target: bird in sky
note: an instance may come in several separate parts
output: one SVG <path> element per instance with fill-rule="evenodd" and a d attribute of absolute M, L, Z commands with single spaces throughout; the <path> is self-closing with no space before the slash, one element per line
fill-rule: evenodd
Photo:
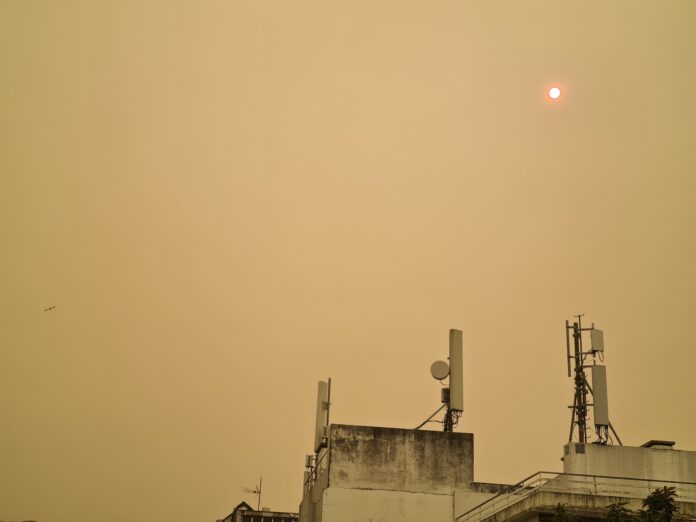
<path fill-rule="evenodd" d="M 54 309 L 55 308 L 56 308 L 55 304 L 54 306 L 49 307 L 45 309 L 44 308 L 44 312 L 46 312 Z"/>

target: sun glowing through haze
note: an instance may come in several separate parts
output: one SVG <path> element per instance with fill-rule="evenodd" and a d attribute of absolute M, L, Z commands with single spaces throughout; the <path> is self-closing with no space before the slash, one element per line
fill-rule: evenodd
<path fill-rule="evenodd" d="M 560 88 L 556 87 L 551 87 L 548 92 L 548 96 L 553 100 L 555 100 L 559 99 L 561 95 L 561 91 Z"/>

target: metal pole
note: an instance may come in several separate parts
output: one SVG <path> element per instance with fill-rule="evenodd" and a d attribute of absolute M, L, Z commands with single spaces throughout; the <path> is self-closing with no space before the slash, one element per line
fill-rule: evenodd
<path fill-rule="evenodd" d="M 424 421 L 421 424 L 414 428 L 414 430 L 418 430 L 419 429 L 427 423 L 444 408 L 448 405 L 444 404 L 443 405 Z"/>
<path fill-rule="evenodd" d="M 623 446 L 622 442 L 611 422 L 610 422 L 609 426 L 611 430 L 615 436 L 620 446 Z"/>
<path fill-rule="evenodd" d="M 574 346 L 575 364 L 575 409 L 576 423 L 578 424 L 579 438 L 580 443 L 586 443 L 586 426 L 587 406 L 584 371 L 582 366 L 581 327 L 578 322 L 573 322 L 573 329 Z"/>
<path fill-rule="evenodd" d="M 261 475 L 260 480 L 258 494 L 258 500 L 257 507 L 257 511 L 260 511 L 261 504 L 262 484 L 262 477 Z"/>
<path fill-rule="evenodd" d="M 572 436 L 574 428 L 575 420 L 575 414 L 576 400 L 577 398 L 574 394 L 574 402 L 571 411 L 571 420 L 570 424 L 569 439 L 568 438 L 569 445 L 572 441 Z"/>
<path fill-rule="evenodd" d="M 453 428 L 453 414 L 448 403 L 447 407 L 445 419 L 444 424 L 444 431 L 447 432 L 452 432 Z"/>
<path fill-rule="evenodd" d="M 585 438 L 584 442 L 587 442 L 587 428 L 586 424 L 587 420 L 588 410 L 587 396 L 588 392 L 586 384 L 587 380 L 585 375 L 584 366 L 582 335 L 583 328 L 582 327 L 581 319 L 584 314 L 580 314 L 578 317 L 578 335 L 579 343 L 580 365 L 582 380 L 581 386 L 582 388 L 583 424 L 584 428 L 583 433 Z"/>
<path fill-rule="evenodd" d="M 330 424 L 329 422 L 329 418 L 331 401 L 331 378 L 328 378 L 328 383 L 327 404 L 326 406 L 327 410 L 326 418 L 327 434 L 327 438 L 328 436 L 328 428 Z"/>

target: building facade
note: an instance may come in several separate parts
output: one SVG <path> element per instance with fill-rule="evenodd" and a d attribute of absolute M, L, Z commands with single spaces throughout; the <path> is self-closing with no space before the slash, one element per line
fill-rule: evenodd
<path fill-rule="evenodd" d="M 254 510 L 250 505 L 245 502 L 240 502 L 229 515 L 222 519 L 220 519 L 216 522 L 298 522 L 299 518 L 298 513 L 280 512 L 271 511 L 267 507 L 260 510 Z"/>
<path fill-rule="evenodd" d="M 612 504 L 620 504 L 631 510 L 640 510 L 644 498 L 658 488 L 671 487 L 676 490 L 677 520 L 696 521 L 696 452 L 675 450 L 671 441 L 653 441 L 637 447 L 571 443 L 564 446 L 563 472 L 538 472 L 514 485 L 477 483 L 473 475 L 474 449 L 472 434 L 341 425 L 330 425 L 327 447 L 321 449 L 313 469 L 306 475 L 300 514 L 300 522 L 355 522 L 359 521 L 406 522 L 550 522 L 560 504 L 576 522 L 597 522 L 603 519 Z"/>
<path fill-rule="evenodd" d="M 538 472 L 499 494 L 455 517 L 455 522 L 550 522 L 559 504 L 576 522 L 595 522 L 603 520 L 610 505 L 621 505 L 627 509 L 635 511 L 641 509 L 643 500 L 654 491 L 663 487 L 674 488 L 676 494 L 677 520 L 688 521 L 696 520 L 696 452 L 674 450 L 672 442 L 651 441 L 640 447 L 571 443 L 564 446 L 564 473 Z"/>
<path fill-rule="evenodd" d="M 474 450 L 472 434 L 346 425 L 330 425 L 328 433 L 328 445 L 320 451 L 315 467 L 305 481 L 303 498 L 300 508 L 300 521 L 307 522 L 397 521 L 453 522 L 456 506 L 476 505 L 500 492 L 505 485 L 474 483 L 473 478 L 473 466 Z"/>

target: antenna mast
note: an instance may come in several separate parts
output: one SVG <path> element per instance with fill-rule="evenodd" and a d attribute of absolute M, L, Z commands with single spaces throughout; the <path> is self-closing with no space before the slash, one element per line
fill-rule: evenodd
<path fill-rule="evenodd" d="M 572 410 L 568 443 L 572 442 L 574 432 L 577 425 L 577 441 L 584 444 L 590 442 L 591 434 L 588 421 L 588 406 L 592 406 L 596 437 L 593 443 L 604 444 L 611 444 L 610 429 L 618 443 L 622 445 L 620 438 L 609 420 L 607 392 L 606 367 L 597 363 L 597 357 L 601 363 L 604 359 L 604 348 L 603 331 L 595 328 L 594 323 L 588 328 L 582 328 L 582 318 L 584 314 L 579 314 L 571 325 L 567 320 L 565 325 L 566 331 L 567 365 L 568 377 L 574 377 L 574 392 L 573 405 L 568 407 Z M 590 331 L 591 341 L 591 348 L 587 351 L 583 351 L 583 343 L 582 332 Z M 587 368 L 591 369 L 592 375 L 592 388 L 589 383 L 585 372 Z M 585 364 L 586 358 L 592 356 L 591 364 Z M 593 402 L 588 404 L 588 394 L 592 395 Z M 571 331 L 573 340 L 573 350 L 571 354 Z"/>
<path fill-rule="evenodd" d="M 574 383 L 575 387 L 570 432 L 569 443 L 572 439 L 575 424 L 578 428 L 578 440 L 581 444 L 587 442 L 587 396 L 588 392 L 584 370 L 582 348 L 582 331 L 581 318 L 584 314 L 576 316 L 577 320 L 571 327 L 566 320 L 566 332 L 568 363 L 568 376 L 571 377 L 571 359 L 574 364 Z M 569 332 L 572 329 L 574 351 L 572 356 L 570 355 Z"/>
<path fill-rule="evenodd" d="M 314 451 L 318 454 L 321 449 L 327 446 L 328 442 L 328 435 L 330 400 L 331 379 L 329 377 L 328 382 L 322 381 L 318 382 L 315 430 L 315 436 Z"/>
<path fill-rule="evenodd" d="M 462 331 L 451 328 L 449 332 L 449 364 L 444 361 L 435 361 L 431 366 L 431 375 L 440 382 L 449 377 L 448 386 L 443 383 L 441 391 L 441 398 L 442 406 L 423 422 L 414 429 L 419 429 L 427 423 L 432 422 L 442 422 L 444 432 L 452 432 L 458 423 L 463 410 L 463 373 L 462 354 L 463 350 Z M 445 415 L 442 421 L 431 420 L 445 408 Z"/>

